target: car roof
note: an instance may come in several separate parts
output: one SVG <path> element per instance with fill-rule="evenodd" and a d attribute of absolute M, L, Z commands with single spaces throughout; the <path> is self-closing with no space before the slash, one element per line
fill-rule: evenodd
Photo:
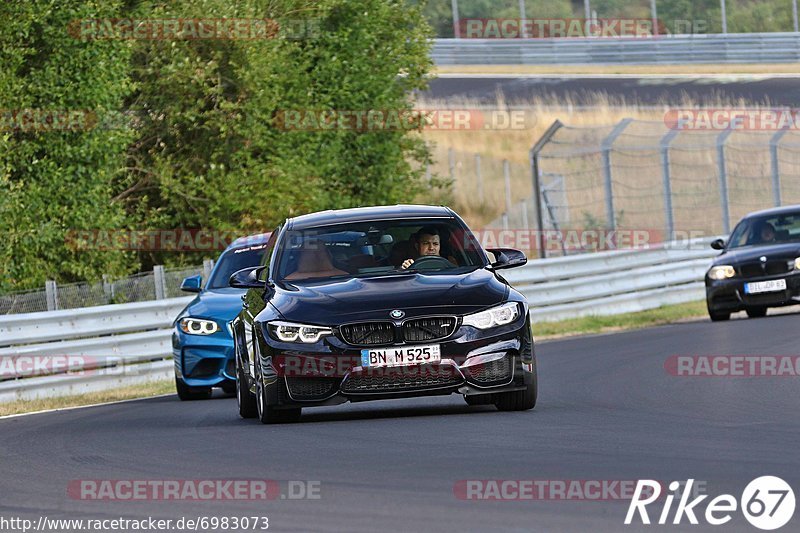
<path fill-rule="evenodd" d="M 767 209 L 757 211 L 753 212 L 747 214 L 744 218 L 748 218 L 766 216 L 786 215 L 791 214 L 800 214 L 800 205 L 790 205 L 788 206 L 783 206 Z"/>
<path fill-rule="evenodd" d="M 357 222 L 367 222 L 381 220 L 413 218 L 452 218 L 456 215 L 452 210 L 444 206 L 416 205 L 394 205 L 390 206 L 384 206 L 362 207 L 346 209 L 322 211 L 287 219 L 287 228 L 296 230 L 335 224 Z"/>
<path fill-rule="evenodd" d="M 266 233 L 255 234 L 235 239 L 225 250 L 226 251 L 247 246 L 259 245 L 267 242 L 273 232 L 264 232 Z"/>

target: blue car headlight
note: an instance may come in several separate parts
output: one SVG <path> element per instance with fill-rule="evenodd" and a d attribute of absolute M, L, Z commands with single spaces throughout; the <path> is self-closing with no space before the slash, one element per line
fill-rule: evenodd
<path fill-rule="evenodd" d="M 194 335 L 212 335 L 220 330 L 218 323 L 212 320 L 190 317 L 183 317 L 178 324 L 180 330 L 187 334 Z"/>
<path fill-rule="evenodd" d="M 464 316 L 462 324 L 472 326 L 479 329 L 487 329 L 498 326 L 506 325 L 513 322 L 519 315 L 519 305 L 515 302 L 511 302 L 480 312 Z"/>

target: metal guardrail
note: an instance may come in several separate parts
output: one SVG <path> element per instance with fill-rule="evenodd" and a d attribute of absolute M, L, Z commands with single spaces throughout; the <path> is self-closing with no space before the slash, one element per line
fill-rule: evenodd
<path fill-rule="evenodd" d="M 0 378 L 11 378 L 0 382 L 0 402 L 13 400 L 81 393 L 169 378 L 172 374 L 170 323 L 191 297 L 92 307 L 82 309 L 0 316 L 0 369 L 13 368 L 14 357 L 45 358 L 49 356 L 75 357 L 71 365 L 52 368 L 46 364 L 23 376 L 0 373 Z M 504 276 L 529 299 L 534 322 L 558 320 L 592 314 L 605 315 L 648 309 L 663 305 L 701 299 L 703 295 L 703 274 L 716 252 L 708 247 L 709 238 L 701 241 L 667 244 L 654 249 L 605 252 L 532 261 L 523 267 L 503 272 Z"/>
<path fill-rule="evenodd" d="M 169 378 L 172 374 L 171 347 L 172 321 L 192 297 L 182 297 L 153 301 L 90 307 L 78 309 L 0 316 L 0 381 L 0 402 L 25 399 L 83 393 Z"/>
<path fill-rule="evenodd" d="M 554 321 L 590 315 L 609 315 L 647 310 L 664 305 L 699 300 L 704 297 L 704 274 L 717 252 L 709 247 L 710 238 L 680 244 L 668 243 L 660 247 L 646 250 L 613 251 L 532 261 L 524 267 L 508 271 L 505 278 L 529 299 L 533 322 Z"/>
<path fill-rule="evenodd" d="M 736 63 L 771 63 L 800 62 L 800 33 L 753 33 L 749 34 L 710 34 L 661 36 L 644 38 L 511 39 L 435 39 L 432 50 L 433 61 L 438 65 L 505 64 L 518 65 L 605 64 L 635 64 Z"/>

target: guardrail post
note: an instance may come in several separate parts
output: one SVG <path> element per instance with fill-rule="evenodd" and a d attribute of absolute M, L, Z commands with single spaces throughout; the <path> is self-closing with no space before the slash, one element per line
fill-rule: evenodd
<path fill-rule="evenodd" d="M 614 142 L 617 138 L 632 121 L 633 119 L 629 118 L 625 118 L 617 124 L 609 135 L 602 141 L 601 145 L 603 164 L 604 183 L 606 208 L 607 228 L 611 231 L 616 230 L 616 222 L 613 199 L 613 190 L 612 173 L 610 155 Z"/>
<path fill-rule="evenodd" d="M 530 150 L 529 155 L 532 176 L 533 188 L 532 198 L 535 203 L 536 209 L 536 219 L 538 236 L 537 243 L 539 258 L 546 258 L 543 222 L 541 192 L 540 175 L 539 154 L 542 150 L 556 133 L 563 125 L 559 120 L 556 120 L 535 144 Z"/>
<path fill-rule="evenodd" d="M 774 134 L 770 140 L 771 169 L 772 175 L 773 201 L 775 207 L 782 205 L 781 192 L 780 171 L 778 153 L 779 144 L 781 139 L 788 131 L 788 129 L 782 129 Z"/>
<path fill-rule="evenodd" d="M 727 167 L 725 157 L 725 144 L 729 136 L 733 133 L 733 129 L 728 129 L 717 136 L 717 149 L 719 176 L 720 197 L 722 214 L 723 231 L 726 235 L 730 233 L 730 223 L 729 200 L 727 173 Z"/>
<path fill-rule="evenodd" d="M 508 160 L 504 159 L 503 162 L 503 169 L 505 189 L 505 198 L 506 212 L 510 212 L 511 210 L 512 199 L 510 175 L 510 166 Z"/>
<path fill-rule="evenodd" d="M 674 236 L 674 218 L 672 200 L 669 149 L 670 144 L 674 138 L 678 135 L 679 130 L 672 130 L 661 138 L 660 145 L 662 168 L 662 174 L 664 201 L 666 242 L 672 241 Z"/>
<path fill-rule="evenodd" d="M 45 285 L 47 310 L 50 311 L 59 310 L 59 305 L 57 289 L 57 283 L 53 280 L 46 280 Z"/>
<path fill-rule="evenodd" d="M 155 265 L 153 271 L 154 275 L 155 295 L 156 300 L 165 299 L 165 288 L 164 269 L 163 265 Z"/>
<path fill-rule="evenodd" d="M 475 156 L 475 167 L 477 184 L 478 196 L 481 206 L 485 203 L 483 183 L 482 177 L 481 166 L 481 158 L 480 154 L 476 153 Z"/>

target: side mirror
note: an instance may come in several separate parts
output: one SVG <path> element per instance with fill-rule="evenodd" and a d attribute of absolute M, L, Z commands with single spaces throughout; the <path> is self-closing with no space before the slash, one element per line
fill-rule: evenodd
<path fill-rule="evenodd" d="M 722 239 L 716 239 L 710 243 L 710 247 L 713 249 L 718 250 L 723 250 L 725 247 L 725 241 Z"/>
<path fill-rule="evenodd" d="M 196 275 L 194 276 L 187 277 L 181 282 L 180 290 L 187 292 L 196 293 L 201 292 L 202 279 L 202 275 Z"/>
<path fill-rule="evenodd" d="M 249 289 L 250 288 L 262 288 L 265 286 L 265 282 L 257 279 L 259 275 L 267 266 L 258 266 L 256 267 L 250 267 L 237 271 L 230 276 L 229 281 L 229 286 L 235 288 Z"/>
<path fill-rule="evenodd" d="M 509 248 L 494 248 L 486 250 L 494 254 L 496 261 L 490 265 L 490 269 L 497 270 L 511 268 L 521 266 L 527 264 L 527 258 L 524 253 L 518 250 Z"/>

